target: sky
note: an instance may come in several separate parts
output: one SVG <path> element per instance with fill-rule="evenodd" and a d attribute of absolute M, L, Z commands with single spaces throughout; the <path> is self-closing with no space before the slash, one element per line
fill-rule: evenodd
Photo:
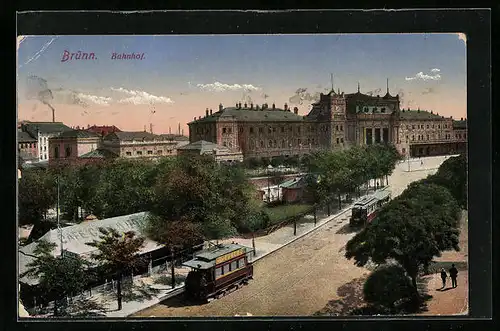
<path fill-rule="evenodd" d="M 299 108 L 299 114 L 306 114 L 319 93 L 328 93 L 333 83 L 334 89 L 349 93 L 355 93 L 359 82 L 361 92 L 384 95 L 388 78 L 391 95 L 399 94 L 404 108 L 432 110 L 440 115 L 466 118 L 466 38 L 463 34 L 326 34 L 304 35 L 168 35 L 144 36 L 18 36 L 18 120 L 52 121 L 52 113 L 47 103 L 54 107 L 57 121 L 61 121 L 70 126 L 115 125 L 124 131 L 141 131 L 153 125 L 153 133 L 177 133 L 178 124 L 188 136 L 187 123 L 195 117 L 204 116 L 206 107 L 217 111 L 220 102 L 225 106 L 233 106 L 238 102 L 269 103 L 282 108 L 285 103 Z M 114 54 L 137 54 L 137 59 L 113 59 Z M 94 59 L 83 59 L 77 52 L 95 54 Z M 41 99 L 34 97 L 47 88 L 52 92 Z"/>

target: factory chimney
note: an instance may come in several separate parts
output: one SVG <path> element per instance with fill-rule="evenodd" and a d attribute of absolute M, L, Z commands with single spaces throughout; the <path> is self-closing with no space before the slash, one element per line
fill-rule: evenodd
<path fill-rule="evenodd" d="M 294 107 L 294 114 L 298 115 L 298 107 Z"/>

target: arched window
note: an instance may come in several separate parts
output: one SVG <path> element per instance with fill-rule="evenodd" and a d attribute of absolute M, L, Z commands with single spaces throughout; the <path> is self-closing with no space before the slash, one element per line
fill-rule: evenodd
<path fill-rule="evenodd" d="M 71 147 L 67 146 L 65 151 L 66 153 L 65 152 L 65 157 L 70 157 L 71 155 Z"/>
<path fill-rule="evenodd" d="M 54 156 L 55 158 L 59 158 L 59 147 L 57 146 L 55 146 L 54 151 Z"/>

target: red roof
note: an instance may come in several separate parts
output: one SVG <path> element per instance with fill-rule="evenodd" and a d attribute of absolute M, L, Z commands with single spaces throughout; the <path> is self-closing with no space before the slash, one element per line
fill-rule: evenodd
<path fill-rule="evenodd" d="M 87 131 L 92 132 L 105 136 L 110 133 L 117 132 L 121 132 L 121 130 L 115 126 L 114 125 L 110 126 L 98 126 L 94 125 L 86 129 Z"/>

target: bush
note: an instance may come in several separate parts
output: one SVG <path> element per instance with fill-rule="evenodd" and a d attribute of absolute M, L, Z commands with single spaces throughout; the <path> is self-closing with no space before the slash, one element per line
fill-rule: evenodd
<path fill-rule="evenodd" d="M 384 307 L 392 310 L 396 308 L 397 302 L 411 298 L 414 292 L 410 278 L 406 275 L 405 271 L 400 265 L 390 265 L 388 266 L 382 266 L 373 271 L 366 281 L 363 290 L 364 300 L 371 305 Z"/>

